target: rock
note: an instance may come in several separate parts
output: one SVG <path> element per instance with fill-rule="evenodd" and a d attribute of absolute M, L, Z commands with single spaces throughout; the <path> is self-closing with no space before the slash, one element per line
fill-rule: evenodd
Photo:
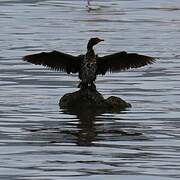
<path fill-rule="evenodd" d="M 114 111 L 122 110 L 128 108 L 132 107 L 131 106 L 131 105 L 132 104 L 128 103 L 122 99 L 118 97 L 112 96 L 111 96 L 107 98 L 106 101 L 109 108 Z"/>
<path fill-rule="evenodd" d="M 131 105 L 120 98 L 118 97 L 113 96 L 109 97 L 106 100 L 97 90 L 88 88 L 86 89 L 81 89 L 75 92 L 66 94 L 60 99 L 59 104 L 60 108 L 63 109 L 80 110 L 80 111 L 84 109 L 97 109 L 103 112 L 110 112 L 108 111 L 115 112 L 120 111 L 125 109 L 131 107 Z"/>

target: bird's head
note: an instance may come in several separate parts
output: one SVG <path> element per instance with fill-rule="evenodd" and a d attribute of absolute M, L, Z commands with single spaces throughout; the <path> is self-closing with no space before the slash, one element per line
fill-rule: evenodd
<path fill-rule="evenodd" d="M 102 41 L 104 41 L 104 40 L 97 37 L 93 38 L 91 38 L 88 43 L 87 48 L 88 50 L 94 48 L 92 47 Z"/>

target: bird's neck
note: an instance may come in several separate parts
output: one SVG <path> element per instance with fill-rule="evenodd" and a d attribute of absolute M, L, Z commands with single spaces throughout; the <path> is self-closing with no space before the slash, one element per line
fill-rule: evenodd
<path fill-rule="evenodd" d="M 95 53 L 93 48 L 87 50 L 87 54 L 92 57 L 95 56 Z"/>
<path fill-rule="evenodd" d="M 93 52 L 93 48 L 94 44 L 92 44 L 91 40 L 89 43 L 88 41 L 87 47 L 87 51 L 91 51 L 92 50 Z"/>
<path fill-rule="evenodd" d="M 93 48 L 89 49 L 88 48 L 85 58 L 86 56 L 85 61 L 91 61 L 95 59 L 95 53 L 93 49 Z"/>

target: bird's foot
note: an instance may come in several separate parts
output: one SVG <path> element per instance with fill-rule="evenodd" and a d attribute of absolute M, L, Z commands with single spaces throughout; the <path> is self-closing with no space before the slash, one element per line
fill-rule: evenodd
<path fill-rule="evenodd" d="M 90 84 L 80 82 L 78 86 L 78 88 L 80 88 L 82 90 L 87 90 L 88 89 L 92 91 L 96 91 L 96 85 L 94 83 L 90 83 Z"/>
<path fill-rule="evenodd" d="M 78 86 L 78 88 L 81 88 L 79 89 L 84 90 L 88 88 L 88 84 L 80 82 Z"/>
<path fill-rule="evenodd" d="M 93 83 L 91 83 L 89 87 L 90 90 L 95 91 L 96 89 L 96 85 Z"/>
<path fill-rule="evenodd" d="M 77 87 L 77 88 L 81 88 L 82 84 L 82 82 L 80 82 Z"/>

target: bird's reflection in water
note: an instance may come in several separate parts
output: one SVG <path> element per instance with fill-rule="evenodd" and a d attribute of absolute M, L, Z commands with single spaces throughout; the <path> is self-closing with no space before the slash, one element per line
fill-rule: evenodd
<path fill-rule="evenodd" d="M 63 120 L 64 119 L 57 119 L 53 122 L 44 122 L 39 128 L 27 129 L 31 132 L 27 138 L 33 142 L 48 143 L 52 145 L 71 144 L 75 144 L 79 146 L 92 146 L 97 145 L 98 141 L 104 142 L 107 141 L 111 142 L 114 141 L 124 140 L 145 139 L 141 132 L 137 132 L 135 129 L 140 125 L 135 124 L 122 122 L 120 118 L 116 119 L 110 116 L 103 115 L 104 112 L 96 109 L 89 109 L 85 108 L 80 110 L 64 110 L 59 113 L 64 114 L 64 116 L 69 115 L 76 118 L 71 118 Z"/>
<path fill-rule="evenodd" d="M 97 131 L 96 118 L 97 115 L 101 115 L 102 113 L 102 111 L 95 109 L 90 109 L 72 110 L 73 109 L 64 111 L 64 113 L 76 115 L 79 122 L 77 126 L 78 131 L 75 135 L 77 139 L 77 145 L 79 145 L 84 146 L 82 145 L 88 146 L 92 145 L 93 142 L 97 140 L 97 135 L 98 135 Z"/>
<path fill-rule="evenodd" d="M 107 120 L 106 123 L 105 122 L 105 115 L 103 119 L 102 114 L 106 112 L 96 109 L 83 109 L 79 110 L 72 110 L 64 111 L 64 113 L 72 114 L 76 115 L 79 120 L 77 127 L 78 130 L 75 135 L 77 139 L 77 145 L 84 146 L 91 146 L 93 145 L 95 141 L 102 141 L 106 139 L 106 140 L 111 141 L 116 140 L 123 136 L 124 137 L 131 137 L 132 139 L 137 138 L 142 135 L 142 133 L 133 131 L 129 132 L 125 130 L 123 130 L 124 125 L 118 122 L 118 123 L 113 121 L 113 118 L 109 118 L 107 123 Z"/>

